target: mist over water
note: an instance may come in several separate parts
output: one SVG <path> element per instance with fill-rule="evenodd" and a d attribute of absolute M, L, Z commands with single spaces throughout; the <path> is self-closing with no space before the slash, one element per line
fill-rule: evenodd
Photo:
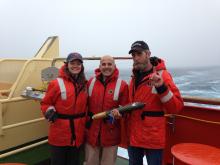
<path fill-rule="evenodd" d="M 202 97 L 213 98 L 220 98 L 220 66 L 216 66 L 214 67 L 193 68 L 174 68 L 168 69 L 174 80 L 182 95 L 198 96 Z M 130 80 L 131 76 L 131 67 L 127 68 L 119 68 L 120 72 L 120 77 L 128 82 Z M 92 77 L 90 76 L 94 75 L 94 71 L 90 70 L 85 71 L 87 72 L 87 78 Z"/>
<path fill-rule="evenodd" d="M 200 68 L 182 69 L 172 69 L 171 72 L 172 75 L 176 84 L 180 90 L 181 94 L 184 95 L 197 96 L 211 98 L 220 98 L 220 67 L 208 67 L 204 68 Z"/>

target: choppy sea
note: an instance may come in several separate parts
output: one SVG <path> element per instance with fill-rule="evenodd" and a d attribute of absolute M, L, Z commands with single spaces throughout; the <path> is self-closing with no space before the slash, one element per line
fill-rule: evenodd
<path fill-rule="evenodd" d="M 216 66 L 214 67 L 210 67 L 190 68 L 168 68 L 168 70 L 171 74 L 178 88 L 179 88 L 182 95 L 198 96 L 202 97 L 213 98 L 220 98 L 220 66 Z M 129 64 L 128 67 L 119 68 L 120 72 L 120 77 L 125 80 L 129 82 L 131 75 L 131 67 Z M 86 71 L 87 75 L 87 77 L 89 77 L 94 74 L 90 67 L 89 71 Z"/>
<path fill-rule="evenodd" d="M 220 66 L 216 66 L 212 67 L 205 67 L 185 68 L 172 68 L 168 69 L 172 76 L 178 88 L 179 88 L 182 95 L 186 95 L 203 97 L 210 98 L 220 98 Z M 125 80 L 129 82 L 131 75 L 131 64 L 129 63 L 128 62 L 127 67 L 125 63 L 121 69 L 119 66 L 120 73 L 120 77 Z M 127 152 L 125 149 L 119 148 L 118 153 L 118 155 L 128 158 Z M 90 69 L 90 71 L 87 71 L 88 76 L 90 76 L 93 74 Z M 146 165 L 146 159 L 144 159 L 144 164 Z"/>

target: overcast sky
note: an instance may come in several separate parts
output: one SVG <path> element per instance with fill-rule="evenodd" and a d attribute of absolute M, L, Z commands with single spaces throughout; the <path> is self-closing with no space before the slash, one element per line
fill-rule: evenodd
<path fill-rule="evenodd" d="M 186 66 L 207 66 L 220 65 L 220 0 L 58 0 L 0 0 L 0 58 L 10 57 L 11 58 L 32 58 L 38 50 L 49 36 L 59 36 L 60 42 L 60 54 L 64 57 L 70 52 L 77 51 L 86 56 L 101 56 L 105 54 L 109 54 L 115 56 L 126 56 L 132 43 L 137 40 L 143 40 L 147 42 L 151 50 L 153 56 L 161 57 L 167 61 L 167 65 L 171 67 Z"/>

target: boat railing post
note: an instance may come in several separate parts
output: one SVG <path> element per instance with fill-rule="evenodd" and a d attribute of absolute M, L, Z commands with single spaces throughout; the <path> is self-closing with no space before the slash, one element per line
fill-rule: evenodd
<path fill-rule="evenodd" d="M 175 131 L 175 117 L 176 119 L 175 115 L 172 115 L 172 114 L 168 116 L 168 122 L 167 122 L 169 125 L 172 131 L 173 134 Z"/>

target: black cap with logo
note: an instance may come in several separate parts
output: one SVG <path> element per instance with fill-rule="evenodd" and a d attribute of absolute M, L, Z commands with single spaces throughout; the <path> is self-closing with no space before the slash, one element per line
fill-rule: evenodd
<path fill-rule="evenodd" d="M 147 45 L 148 44 L 143 41 L 138 41 L 134 42 L 131 46 L 131 51 L 130 49 L 129 54 L 131 54 L 133 52 L 141 52 L 145 50 L 149 50 L 149 46 Z"/>

